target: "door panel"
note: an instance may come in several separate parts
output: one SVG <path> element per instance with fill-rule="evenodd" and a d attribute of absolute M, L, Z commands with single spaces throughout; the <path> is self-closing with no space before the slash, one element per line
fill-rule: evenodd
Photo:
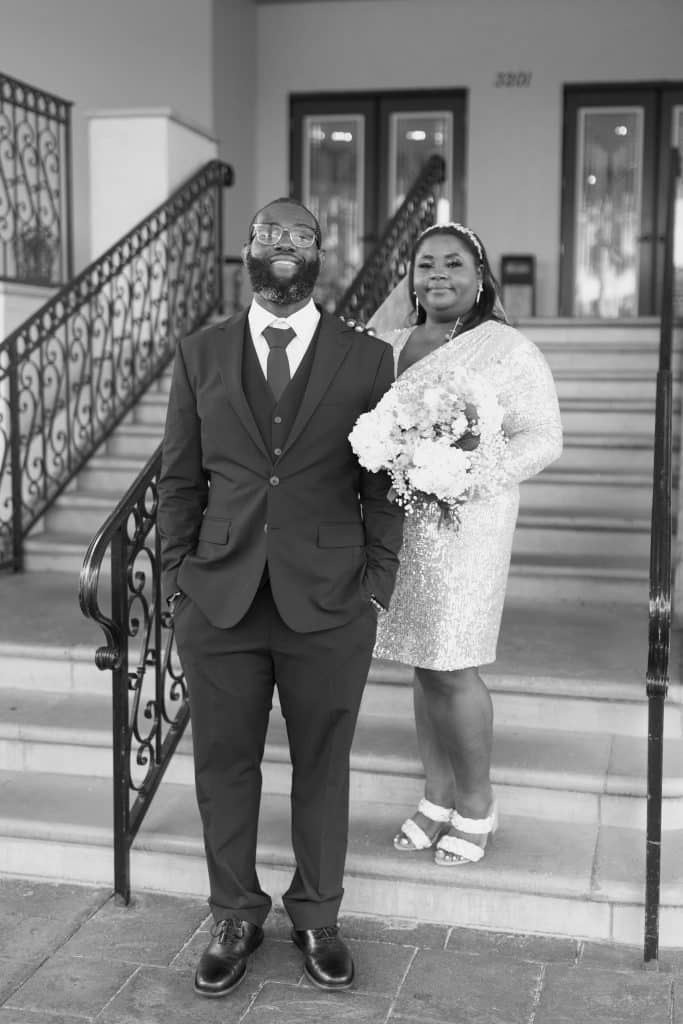
<path fill-rule="evenodd" d="M 387 219 L 393 216 L 422 167 L 432 155 L 437 154 L 443 157 L 446 167 L 446 179 L 441 189 L 438 217 L 440 221 L 464 219 L 465 123 L 466 98 L 463 92 L 432 92 L 424 94 L 392 94 L 381 98 L 379 111 L 381 171 L 379 185 L 379 210 Z"/>
<path fill-rule="evenodd" d="M 375 223 L 375 191 L 372 170 L 376 163 L 376 112 L 373 104 L 363 100 L 353 104 L 335 97 L 322 105 L 317 101 L 302 100 L 292 105 L 292 179 L 289 191 L 311 209 L 320 222 L 325 256 L 316 292 L 327 308 L 333 309 L 354 277 L 357 267 L 363 264 Z"/>

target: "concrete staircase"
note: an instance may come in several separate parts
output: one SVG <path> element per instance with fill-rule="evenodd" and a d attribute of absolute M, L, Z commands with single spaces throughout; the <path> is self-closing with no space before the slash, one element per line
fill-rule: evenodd
<path fill-rule="evenodd" d="M 409 670 L 385 661 L 372 664 L 352 761 L 352 821 L 344 909 L 495 928 L 641 943 L 643 926 L 645 785 L 647 720 L 644 679 L 647 650 L 647 583 L 656 335 L 653 325 L 590 325 L 535 321 L 522 327 L 547 354 L 557 381 L 565 427 L 565 451 L 558 463 L 525 485 L 497 663 L 485 670 L 495 705 L 494 780 L 502 813 L 502 831 L 481 864 L 451 870 L 435 867 L 429 854 L 408 855 L 393 851 L 390 837 L 421 794 L 421 773 L 412 720 Z M 103 641 L 98 629 L 81 618 L 76 605 L 77 578 L 86 544 L 161 437 L 168 378 L 148 395 L 45 518 L 44 528 L 29 540 L 25 575 L 0 578 L 0 871 L 102 883 L 112 881 L 109 677 L 93 668 L 93 651 Z M 206 881 L 187 735 L 183 740 L 132 853 L 132 887 L 205 894 Z M 663 945 L 683 945 L 683 700 L 676 635 L 670 697 L 667 704 L 661 938 Z M 263 885 L 277 895 L 286 887 L 292 867 L 288 815 L 288 759 L 281 716 L 274 709 L 266 754 L 259 871 Z"/>

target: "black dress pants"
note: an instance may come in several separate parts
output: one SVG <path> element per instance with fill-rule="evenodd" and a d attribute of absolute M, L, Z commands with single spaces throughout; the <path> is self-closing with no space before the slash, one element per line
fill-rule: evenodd
<path fill-rule="evenodd" d="M 210 904 L 215 920 L 233 916 L 261 926 L 271 907 L 271 897 L 261 889 L 256 870 L 256 845 L 261 793 L 261 764 L 275 685 L 285 720 L 292 764 L 291 817 L 296 870 L 282 901 L 296 929 L 315 928 L 335 923 L 343 893 L 342 885 L 348 837 L 349 755 L 376 634 L 376 614 L 370 606 L 344 626 L 313 633 L 295 633 L 281 620 L 267 582 L 258 592 L 246 616 L 231 629 L 215 628 L 189 598 L 181 597 L 175 616 L 177 646 L 189 689 L 197 798 L 202 821 L 210 885 Z"/>

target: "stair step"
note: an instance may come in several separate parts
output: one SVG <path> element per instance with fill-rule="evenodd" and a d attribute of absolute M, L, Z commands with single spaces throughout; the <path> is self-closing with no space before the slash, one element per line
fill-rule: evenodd
<path fill-rule="evenodd" d="M 656 394 L 656 365 L 648 369 L 595 368 L 578 365 L 572 368 L 559 368 L 553 374 L 560 402 L 578 398 L 609 400 L 615 399 L 628 400 L 654 399 Z"/>
<path fill-rule="evenodd" d="M 47 511 L 44 517 L 45 534 L 82 535 L 86 540 L 84 551 L 89 541 L 98 531 L 125 493 L 127 487 L 123 486 L 115 491 L 113 481 L 105 492 L 88 492 L 81 490 L 64 492 Z"/>
<path fill-rule="evenodd" d="M 646 740 L 600 733 L 572 733 L 559 730 L 498 726 L 495 736 L 492 779 L 507 813 L 556 820 L 613 824 L 642 830 L 646 822 Z M 111 779 L 112 769 L 110 705 L 103 696 L 51 694 L 8 689 L 0 692 L 0 771 L 67 774 Z M 360 715 L 351 760 L 351 791 L 355 799 L 396 804 L 398 816 L 416 805 L 423 791 L 423 774 L 412 717 Z M 285 795 L 289 792 L 291 772 L 283 717 L 275 710 L 271 718 L 263 770 L 264 792 Z M 666 746 L 663 822 L 664 829 L 683 828 L 683 741 Z M 193 781 L 191 735 L 188 729 L 168 770 L 167 781 L 192 787 Z"/>
<path fill-rule="evenodd" d="M 531 507 L 521 509 L 513 542 L 513 552 L 520 555 L 533 556 L 541 560 L 551 556 L 570 556 L 580 558 L 588 554 L 593 555 L 600 561 L 606 557 L 648 557 L 650 548 L 650 517 L 629 514 L 614 515 L 599 509 L 588 511 L 567 509 L 565 514 L 552 510 Z"/>
<path fill-rule="evenodd" d="M 555 553 L 550 555 L 525 555 L 513 551 L 507 590 L 507 599 L 532 600 L 537 602 L 580 601 L 602 602 L 606 604 L 647 608 L 649 596 L 649 557 L 632 557 L 627 554 L 612 556 L 590 554 L 584 555 Z"/>
<path fill-rule="evenodd" d="M 637 351 L 645 350 L 656 354 L 659 350 L 660 319 L 656 317 L 645 317 L 607 320 L 598 318 L 550 317 L 523 318 L 515 323 L 518 329 L 537 344 L 547 345 L 563 351 L 570 347 L 584 346 L 591 350 L 602 346 L 620 359 L 624 352 L 633 349 Z"/>
<path fill-rule="evenodd" d="M 660 325 L 658 320 L 600 322 L 541 319 L 520 321 L 516 326 L 541 349 L 555 374 L 563 370 L 598 371 L 610 371 L 613 367 L 620 371 L 637 371 L 656 374 L 660 344 Z M 674 339 L 674 367 L 680 362 L 681 337 L 677 332 Z"/>
<path fill-rule="evenodd" d="M 434 865 L 429 851 L 411 856 L 394 850 L 391 841 L 397 825 L 395 806 L 352 800 L 345 882 L 344 912 L 409 918 L 519 932 L 538 932 L 638 944 L 642 936 L 644 859 L 644 842 L 634 831 L 606 825 L 550 822 L 502 814 L 500 831 L 481 862 L 453 872 Z M 3 797 L 0 815 L 0 871 L 11 874 L 110 885 L 112 880 L 111 784 L 106 780 L 63 775 L 0 773 L 0 787 Z M 205 896 L 208 888 L 200 825 L 193 789 L 164 781 L 133 845 L 131 860 L 133 890 L 145 889 Z M 261 886 L 278 897 L 289 884 L 294 866 L 290 843 L 289 797 L 265 793 L 262 801 L 257 858 Z M 662 850 L 660 938 L 663 945 L 678 946 L 683 929 L 683 831 L 667 832 Z"/>
<path fill-rule="evenodd" d="M 163 431 L 161 426 L 142 425 L 135 423 L 122 423 L 105 443 L 105 452 L 113 456 L 140 457 L 147 459 L 154 453 L 162 441 Z"/>
<path fill-rule="evenodd" d="M 88 546 L 96 530 L 79 533 L 74 531 L 73 527 L 68 531 L 46 531 L 29 535 L 24 544 L 24 568 L 28 573 L 51 572 L 67 574 L 73 576 L 76 596 L 78 591 L 78 579 Z M 110 572 L 107 558 L 102 567 L 102 575 L 106 575 Z M 99 521 L 97 529 L 104 522 L 107 512 Z"/>
<path fill-rule="evenodd" d="M 646 473 L 652 480 L 653 462 L 653 433 L 638 435 L 631 432 L 623 436 L 616 434 L 584 434 L 565 431 L 562 456 L 549 468 L 559 470 L 575 470 L 605 472 L 616 471 Z"/>
<path fill-rule="evenodd" d="M 124 494 L 143 469 L 147 460 L 140 455 L 123 455 L 99 454 L 92 457 L 78 475 L 68 493 L 78 492 L 85 494 L 91 493 L 112 495 L 116 501 Z"/>
<path fill-rule="evenodd" d="M 649 518 L 652 498 L 652 474 L 633 471 L 579 471 L 563 468 L 558 462 L 530 480 L 523 482 L 520 489 L 522 510 L 546 508 L 556 510 L 571 505 L 590 508 L 599 507 L 614 514 L 627 510 Z"/>
<path fill-rule="evenodd" d="M 155 392 L 146 394 L 144 399 L 131 411 L 128 422 L 147 426 L 151 425 L 158 426 L 161 437 L 165 423 L 168 400 L 168 395 L 161 392 Z"/>
<path fill-rule="evenodd" d="M 597 432 L 603 434 L 617 434 L 627 438 L 632 433 L 653 435 L 655 420 L 655 409 L 654 400 L 616 400 L 582 398 L 565 398 L 560 404 L 560 408 L 563 430 L 568 432 L 592 435 Z M 677 417 L 679 412 L 678 403 L 674 401 L 674 413 Z"/>

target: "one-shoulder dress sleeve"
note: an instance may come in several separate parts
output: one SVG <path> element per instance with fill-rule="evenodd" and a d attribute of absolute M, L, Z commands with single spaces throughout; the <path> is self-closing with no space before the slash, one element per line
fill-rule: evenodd
<path fill-rule="evenodd" d="M 558 458 L 562 451 L 562 429 L 558 399 L 551 371 L 543 355 L 535 345 L 516 331 L 516 342 L 505 358 L 505 373 L 500 375 L 498 397 L 504 410 L 503 429 L 509 440 L 503 463 L 504 484 L 508 486 L 517 484 L 533 476 Z"/>

